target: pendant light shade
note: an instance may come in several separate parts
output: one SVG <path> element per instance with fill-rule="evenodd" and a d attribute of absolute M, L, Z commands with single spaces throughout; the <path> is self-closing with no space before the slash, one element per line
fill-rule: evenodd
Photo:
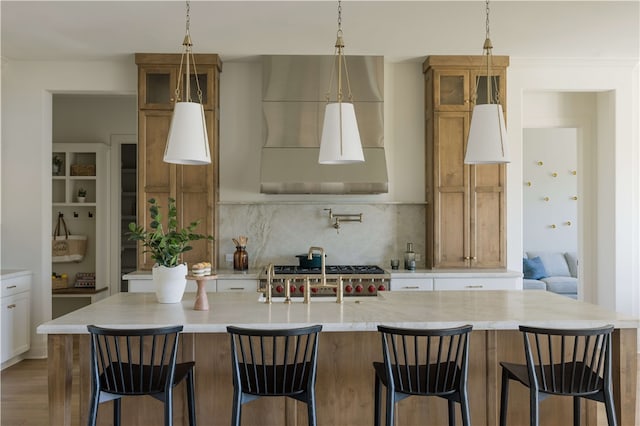
<path fill-rule="evenodd" d="M 202 96 L 194 56 L 192 50 L 192 43 L 190 35 L 190 2 L 186 1 L 186 32 L 183 42 L 183 49 L 176 88 L 176 102 L 174 108 L 163 160 L 164 162 L 185 165 L 203 165 L 211 163 L 211 158 L 208 139 L 208 135 L 202 102 Z M 191 101 L 191 68 L 195 76 L 199 103 Z M 186 64 L 184 74 L 182 64 Z"/>
<path fill-rule="evenodd" d="M 320 164 L 330 164 L 337 165 L 364 162 L 364 156 L 353 103 L 344 49 L 343 34 L 341 24 L 341 1 L 338 0 L 338 28 L 335 46 L 335 57 L 328 89 L 326 96 L 327 103 L 325 111 L 318 162 Z M 337 73 L 336 102 L 330 102 L 334 72 Z M 344 77 L 346 81 L 348 102 L 343 102 L 343 92 L 342 88 L 343 74 L 344 67 Z"/>
<path fill-rule="evenodd" d="M 494 77 L 491 70 L 492 54 L 492 43 L 490 39 L 489 14 L 489 0 L 486 0 L 486 36 L 483 48 L 486 58 L 486 88 L 487 104 L 476 104 L 473 108 L 470 127 L 464 161 L 465 164 L 497 164 L 510 162 L 507 150 L 507 136 L 503 110 L 499 102 L 499 91 L 492 91 L 492 81 Z M 478 83 L 476 82 L 476 96 Z"/>
<path fill-rule="evenodd" d="M 319 156 L 319 164 L 346 164 L 351 163 L 364 162 L 364 157 L 353 104 L 344 102 L 328 103 L 326 106 L 322 134 Z"/>
<path fill-rule="evenodd" d="M 201 103 L 187 102 L 178 102 L 175 104 L 164 156 L 164 161 L 170 163 L 189 165 L 201 165 L 211 163 L 211 158 L 207 131 L 203 107 Z"/>
<path fill-rule="evenodd" d="M 465 164 L 482 164 L 509 163 L 509 158 L 507 144 L 506 128 L 502 106 L 498 104 L 484 104 L 474 106 L 464 161 Z"/>

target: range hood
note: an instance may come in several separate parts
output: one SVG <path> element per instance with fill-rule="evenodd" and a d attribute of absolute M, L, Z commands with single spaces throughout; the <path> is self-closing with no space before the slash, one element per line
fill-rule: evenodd
<path fill-rule="evenodd" d="M 354 103 L 365 159 L 364 163 L 341 165 L 318 165 L 319 146 L 326 102 L 325 95 L 328 87 L 334 56 L 273 55 L 263 57 L 262 67 L 263 77 L 263 144 L 261 160 L 261 193 L 274 194 L 375 194 L 388 192 L 388 179 L 384 146 L 383 94 L 383 78 L 384 64 L 382 56 L 347 56 L 347 63 Z"/>

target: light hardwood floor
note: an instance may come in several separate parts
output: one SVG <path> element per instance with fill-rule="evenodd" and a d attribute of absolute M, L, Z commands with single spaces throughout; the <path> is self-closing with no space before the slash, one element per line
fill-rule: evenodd
<path fill-rule="evenodd" d="M 0 422 L 1 426 L 44 426 L 48 424 L 47 360 L 25 360 L 2 371 L 0 378 L 1 391 Z M 72 406 L 72 426 L 78 425 L 79 409 L 77 401 L 78 390 L 77 386 L 79 369 L 75 368 L 73 374 L 74 385 L 72 390 L 74 394 Z M 640 392 L 639 390 L 636 405 L 636 419 L 640 426 Z M 638 382 L 640 391 L 640 356 L 639 354 Z M 604 419 L 606 425 L 606 417 L 598 416 Z M 603 404 L 598 404 L 600 410 Z"/>

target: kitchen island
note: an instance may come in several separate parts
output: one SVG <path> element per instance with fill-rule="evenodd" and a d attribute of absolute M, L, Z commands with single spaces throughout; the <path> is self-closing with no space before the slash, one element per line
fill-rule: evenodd
<path fill-rule="evenodd" d="M 73 363 L 73 339 L 79 339 L 80 381 L 80 424 L 86 423 L 89 395 L 89 338 L 85 325 L 93 324 L 110 327 L 153 327 L 171 324 L 184 324 L 179 358 L 196 362 L 196 399 L 198 424 L 203 425 L 229 425 L 231 416 L 232 387 L 229 339 L 226 333 L 226 325 L 273 328 L 323 324 L 323 331 L 320 337 L 317 385 L 317 411 L 319 425 L 369 425 L 373 423 L 374 374 L 371 363 L 382 359 L 380 338 L 376 330 L 378 324 L 406 327 L 450 327 L 468 323 L 474 326 L 470 342 L 469 388 L 472 424 L 477 425 L 497 425 L 499 417 L 500 361 L 524 362 L 522 336 L 517 330 L 519 324 L 560 328 L 579 328 L 613 324 L 613 376 L 615 401 L 619 425 L 635 425 L 637 319 L 547 292 L 529 291 L 435 291 L 431 292 L 384 292 L 376 297 L 348 298 L 340 305 L 333 299 L 312 299 L 311 304 L 296 303 L 286 304 L 276 300 L 271 304 L 260 303 L 256 293 L 209 293 L 210 311 L 193 311 L 195 294 L 187 294 L 179 304 L 157 304 L 152 293 L 119 294 L 39 326 L 38 333 L 48 334 L 50 425 L 71 425 L 71 386 Z M 243 425 L 291 425 L 306 424 L 306 407 L 292 400 L 262 398 L 243 407 Z M 410 398 L 401 402 L 397 411 L 397 425 L 447 424 L 447 405 L 445 401 L 435 398 Z M 124 424 L 162 424 L 162 411 L 158 401 L 144 398 L 125 398 L 123 405 Z M 572 425 L 572 399 L 555 397 L 541 403 L 541 425 Z M 508 425 L 528 424 L 528 393 L 524 387 L 513 383 L 511 387 Z M 181 384 L 175 391 L 175 425 L 187 424 L 183 388 Z M 589 402 L 582 405 L 587 425 L 596 425 L 598 414 L 595 403 Z M 99 408 L 98 424 L 109 424 L 113 415 L 108 402 Z"/>

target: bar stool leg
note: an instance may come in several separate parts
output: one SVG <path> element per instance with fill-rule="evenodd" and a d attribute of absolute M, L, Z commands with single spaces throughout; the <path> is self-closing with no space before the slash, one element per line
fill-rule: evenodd
<path fill-rule="evenodd" d="M 500 426 L 506 426 L 507 412 L 508 409 L 509 379 L 508 373 L 503 367 L 502 372 L 502 383 L 501 392 L 500 415 Z"/>

